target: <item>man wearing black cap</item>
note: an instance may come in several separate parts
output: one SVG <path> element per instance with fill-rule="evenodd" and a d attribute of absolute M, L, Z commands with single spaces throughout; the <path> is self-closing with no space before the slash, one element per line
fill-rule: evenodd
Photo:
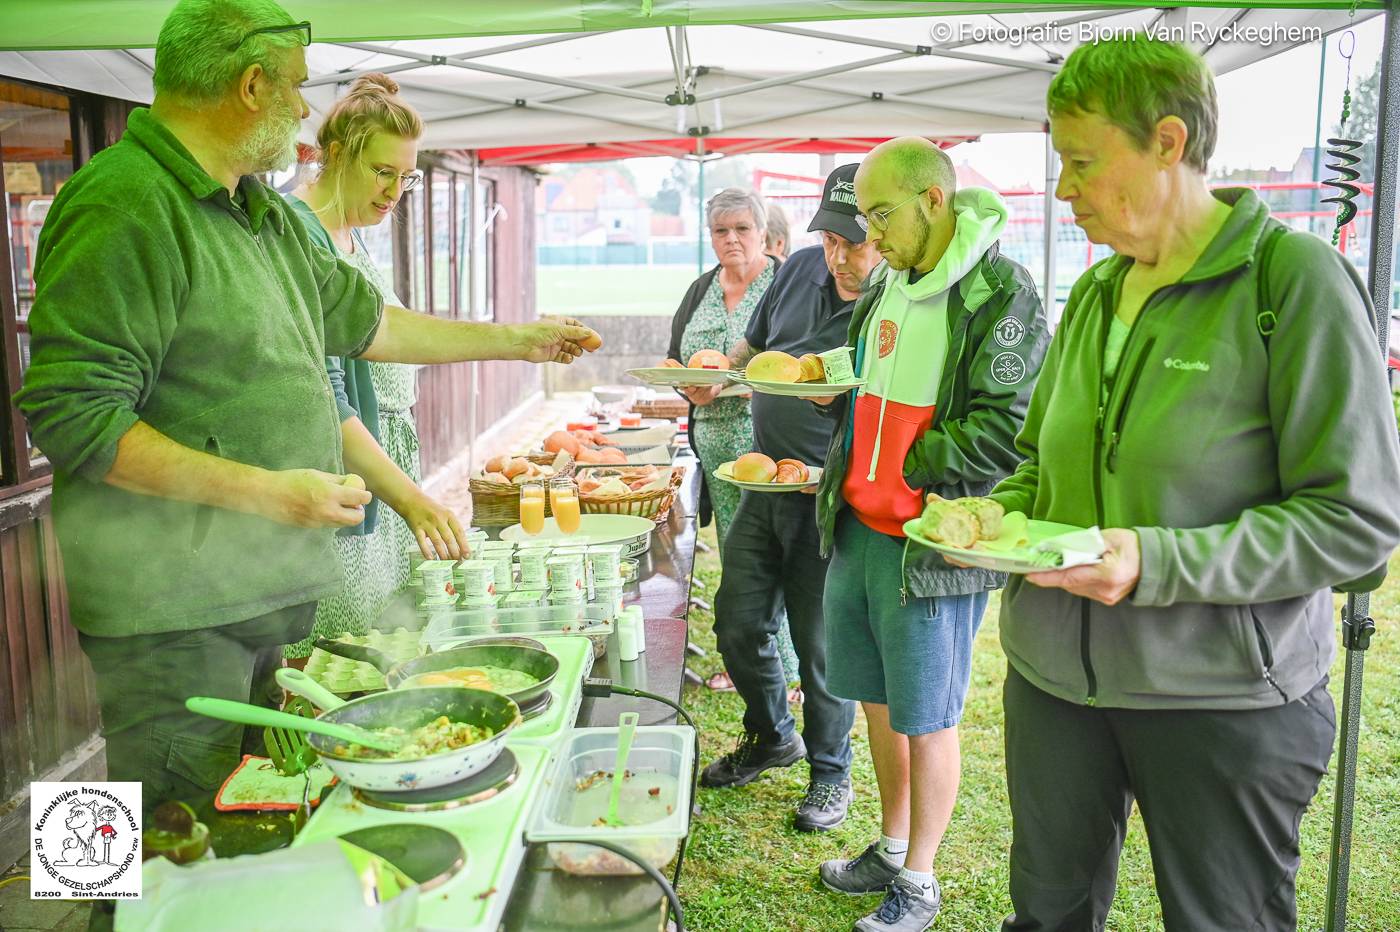
<path fill-rule="evenodd" d="M 844 821 L 851 797 L 849 774 L 854 703 L 833 697 L 827 688 L 822 596 L 828 561 L 821 557 L 812 497 L 800 494 L 764 494 L 745 491 L 731 525 L 723 554 L 723 574 L 715 605 L 717 642 L 737 691 L 745 701 L 744 734 L 736 749 L 706 767 L 701 782 L 710 787 L 746 785 L 767 769 L 788 766 L 807 756 L 812 778 L 794 823 L 800 831 L 827 831 Z M 822 245 L 797 250 L 779 270 L 752 317 L 746 336 L 732 352 L 737 368 L 759 351 L 778 350 L 797 356 L 843 347 L 862 282 L 880 259 L 856 221 L 857 209 L 853 183 L 857 164 L 838 167 L 827 179 L 820 207 L 807 230 L 822 234 Z M 751 400 L 756 450 L 776 459 L 793 458 L 811 466 L 824 462 L 834 423 L 803 399 L 756 393 Z M 804 697 L 803 735 L 797 735 L 775 639 L 784 604 L 797 654 Z"/>

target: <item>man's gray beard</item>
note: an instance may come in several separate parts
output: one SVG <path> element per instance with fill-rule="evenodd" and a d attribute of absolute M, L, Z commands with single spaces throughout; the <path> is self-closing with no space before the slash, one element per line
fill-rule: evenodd
<path fill-rule="evenodd" d="M 281 103 L 277 109 L 255 128 L 239 147 L 239 163 L 245 166 L 243 174 L 283 171 L 296 161 L 297 134 L 300 122 L 290 106 Z"/>

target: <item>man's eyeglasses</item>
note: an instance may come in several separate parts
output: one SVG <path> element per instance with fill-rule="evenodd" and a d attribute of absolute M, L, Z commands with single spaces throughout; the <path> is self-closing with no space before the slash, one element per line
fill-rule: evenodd
<path fill-rule="evenodd" d="M 308 20 L 299 23 L 259 28 L 251 31 L 243 36 L 237 44 L 232 47 L 229 51 L 236 51 L 253 36 L 267 34 L 299 33 L 298 37 L 302 46 L 309 46 L 311 42 L 311 24 Z"/>
<path fill-rule="evenodd" d="M 401 191 L 406 193 L 415 189 L 421 184 L 423 177 L 422 173 L 417 171 L 401 174 L 389 168 L 372 168 L 371 170 L 376 177 L 380 188 L 386 191 L 391 189 L 397 180 L 402 186 Z"/>
<path fill-rule="evenodd" d="M 893 207 L 882 211 L 871 210 L 868 216 L 863 213 L 857 213 L 855 217 L 856 224 L 864 231 L 868 233 L 872 226 L 879 230 L 887 230 L 890 215 L 901 207 L 917 198 L 925 192 L 919 191 Z"/>

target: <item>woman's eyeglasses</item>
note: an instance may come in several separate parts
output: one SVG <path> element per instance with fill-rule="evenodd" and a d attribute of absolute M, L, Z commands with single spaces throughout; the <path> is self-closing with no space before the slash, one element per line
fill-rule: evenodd
<path fill-rule="evenodd" d="M 863 213 L 857 213 L 854 219 L 863 232 L 868 232 L 873 227 L 878 230 L 884 230 L 888 227 L 890 215 L 901 207 L 919 197 L 924 191 L 919 191 L 893 207 L 883 211 L 871 210 L 868 216 Z"/>
<path fill-rule="evenodd" d="M 372 168 L 371 170 L 375 176 L 381 189 L 390 190 L 394 185 L 396 181 L 402 184 L 401 190 L 406 193 L 415 189 L 421 184 L 423 176 L 421 172 L 415 171 L 401 174 L 389 168 Z"/>

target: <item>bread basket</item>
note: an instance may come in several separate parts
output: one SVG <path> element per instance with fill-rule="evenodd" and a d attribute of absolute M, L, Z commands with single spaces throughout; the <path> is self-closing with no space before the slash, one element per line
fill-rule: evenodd
<path fill-rule="evenodd" d="M 509 526 L 520 522 L 519 508 L 520 486 L 513 483 L 501 483 L 488 481 L 478 476 L 469 479 L 469 491 L 472 497 L 472 524 L 483 528 Z M 553 453 L 534 453 L 523 456 L 529 461 L 541 466 L 554 464 L 557 456 Z M 573 475 L 576 463 L 569 456 L 554 475 L 566 477 Z M 545 501 L 545 515 L 549 516 L 551 512 L 548 495 Z M 543 483 L 549 480 L 540 479 Z"/>
<path fill-rule="evenodd" d="M 599 495 L 595 493 L 579 493 L 580 510 L 585 514 L 605 514 L 628 515 L 645 518 L 650 518 L 658 524 L 666 521 L 678 490 L 684 479 L 684 470 L 672 468 L 669 482 L 664 488 L 638 491 L 623 495 Z M 601 470 L 590 470 L 595 476 Z"/>

